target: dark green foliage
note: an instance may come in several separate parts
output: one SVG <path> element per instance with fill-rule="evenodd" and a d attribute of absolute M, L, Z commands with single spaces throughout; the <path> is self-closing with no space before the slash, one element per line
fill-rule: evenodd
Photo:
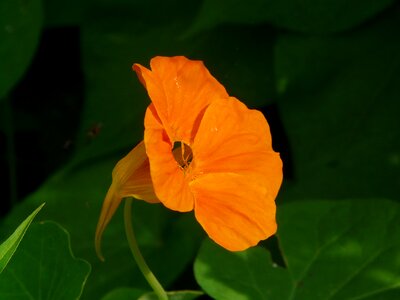
<path fill-rule="evenodd" d="M 0 90 L 0 101 L 7 96 L 11 89 L 23 75 L 28 67 L 35 52 L 42 27 L 43 17 L 41 0 L 2 0 L 0 3 Z"/>

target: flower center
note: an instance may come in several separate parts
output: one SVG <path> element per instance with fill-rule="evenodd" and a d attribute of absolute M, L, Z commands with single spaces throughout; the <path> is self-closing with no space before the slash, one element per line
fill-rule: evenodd
<path fill-rule="evenodd" d="M 180 141 L 174 143 L 172 151 L 175 159 L 181 169 L 185 169 L 189 166 L 193 159 L 193 155 L 192 150 L 188 145 Z"/>

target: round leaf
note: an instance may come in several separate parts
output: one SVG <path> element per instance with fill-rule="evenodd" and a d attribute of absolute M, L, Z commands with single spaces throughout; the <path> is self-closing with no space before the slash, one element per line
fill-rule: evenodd
<path fill-rule="evenodd" d="M 17 300 L 30 299 L 46 299 L 63 300 L 78 299 L 82 293 L 83 287 L 90 271 L 90 265 L 85 261 L 74 257 L 71 251 L 68 232 L 55 223 L 46 222 L 48 223 L 33 224 L 25 236 L 14 256 L 6 268 L 0 276 L 0 299 L 13 299 Z"/>

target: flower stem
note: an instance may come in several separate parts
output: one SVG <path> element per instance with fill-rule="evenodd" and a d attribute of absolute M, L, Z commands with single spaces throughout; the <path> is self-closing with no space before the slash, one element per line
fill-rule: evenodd
<path fill-rule="evenodd" d="M 124 217 L 125 229 L 128 242 L 133 256 L 141 272 L 160 300 L 168 300 L 168 297 L 165 291 L 157 279 L 149 268 L 142 255 L 140 251 L 137 243 L 132 225 L 131 212 L 132 202 L 132 198 L 125 199 L 124 212 Z"/>

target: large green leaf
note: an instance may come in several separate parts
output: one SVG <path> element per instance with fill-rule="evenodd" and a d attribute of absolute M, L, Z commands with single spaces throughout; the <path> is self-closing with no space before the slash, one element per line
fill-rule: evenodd
<path fill-rule="evenodd" d="M 271 268 L 272 262 L 269 253 L 264 249 L 259 247 L 255 247 L 243 252 L 230 252 L 220 247 L 209 240 L 205 240 L 201 248 L 195 263 L 195 275 L 198 282 L 204 291 L 214 299 L 220 300 L 221 299 L 226 300 L 233 299 L 237 300 L 260 299 L 285 299 L 285 294 L 290 286 L 290 277 L 285 270 L 278 267 L 273 275 L 265 271 Z M 276 287 L 277 291 L 271 289 L 271 286 Z"/>
<path fill-rule="evenodd" d="M 74 257 L 71 251 L 69 237 L 67 232 L 57 224 L 49 222 L 38 224 L 33 224 L 28 231 L 11 261 L 0 276 L 0 299 L 20 300 L 27 299 L 46 299 L 63 300 L 78 299 L 81 295 L 84 284 L 90 271 L 90 265 L 85 261 Z"/>
<path fill-rule="evenodd" d="M 400 28 L 400 11 L 397 9 L 375 23 L 346 35 L 330 37 L 308 37 L 292 35 L 282 35 L 278 40 L 276 48 L 276 68 L 278 87 L 281 97 L 278 102 L 282 118 L 291 146 L 295 165 L 293 185 L 283 191 L 282 196 L 299 197 L 384 197 L 397 199 L 400 192 L 400 135 L 398 113 L 400 109 L 400 49 L 400 41 L 396 28 Z"/>
<path fill-rule="evenodd" d="M 3 242 L 0 246 L 0 274 L 4 269 L 15 252 L 24 236 L 31 223 L 37 214 L 45 204 L 43 203 L 24 220 L 7 240 Z"/>
<path fill-rule="evenodd" d="M 327 33 L 341 31 L 356 26 L 369 19 L 386 8 L 395 1 L 391 0 L 378 1 L 370 0 L 354 0 L 350 1 L 342 0 L 332 0 L 328 1 L 324 0 L 300 1 L 292 0 L 272 0 L 268 1 L 262 0 L 253 0 L 244 2 L 237 0 L 224 0 L 220 1 L 204 0 L 198 16 L 192 27 L 188 29 L 188 34 L 196 33 L 203 30 L 212 28 L 220 24 L 228 23 L 253 24 L 265 22 L 269 22 L 277 26 L 297 31 L 309 33 Z"/>
<path fill-rule="evenodd" d="M 283 299 L 393 299 L 400 296 L 400 262 L 399 258 L 400 248 L 400 205 L 392 201 L 381 199 L 336 201 L 315 200 L 289 203 L 280 207 L 278 211 L 278 237 L 286 267 L 279 266 L 271 260 L 268 251 L 260 247 L 256 247 L 243 252 L 234 253 L 226 251 L 210 241 L 204 243 L 195 262 L 195 275 L 202 288 L 215 299 Z M 395 298 L 383 298 L 390 294 Z"/>
<path fill-rule="evenodd" d="M 21 77 L 29 65 L 37 46 L 42 24 L 42 13 L 41 0 L 2 0 L 0 3 L 0 52 L 0 100 L 2 100 Z"/>

